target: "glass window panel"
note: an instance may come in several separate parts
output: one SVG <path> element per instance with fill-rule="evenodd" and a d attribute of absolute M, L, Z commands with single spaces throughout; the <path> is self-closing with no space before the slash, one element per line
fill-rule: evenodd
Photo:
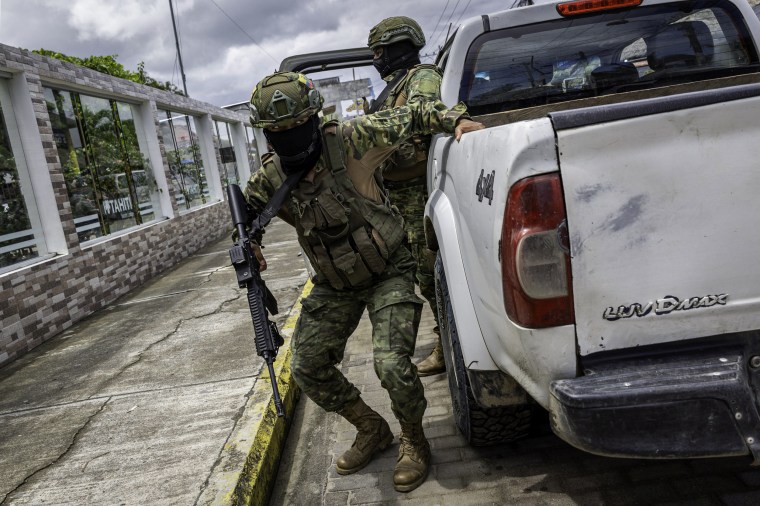
<path fill-rule="evenodd" d="M 469 49 L 460 88 L 460 99 L 466 103 L 471 114 L 479 115 L 594 96 L 730 76 L 755 71 L 759 59 L 754 47 L 746 44 L 749 32 L 736 6 L 723 0 L 696 0 L 686 6 L 682 3 L 645 5 L 631 9 L 619 9 L 588 17 L 571 17 L 525 26 L 492 31 L 477 38 Z"/>
<path fill-rule="evenodd" d="M 130 190 L 135 194 L 139 209 L 140 220 L 144 223 L 156 218 L 156 210 L 160 209 L 158 190 L 156 182 L 148 159 L 141 151 L 135 126 L 135 118 L 136 114 L 133 105 L 117 102 L 118 116 L 120 121 L 121 133 L 128 163 L 131 178 L 125 173 L 119 182 L 122 186 L 131 184 Z"/>
<path fill-rule="evenodd" d="M 52 125 L 54 138 L 63 170 L 79 241 L 86 241 L 154 220 L 159 209 L 157 187 L 150 165 L 140 147 L 135 122 L 137 115 L 134 106 L 112 100 L 60 90 L 45 88 L 44 92 Z"/>
<path fill-rule="evenodd" d="M 205 170 L 203 166 L 195 125 L 192 117 L 169 111 L 159 111 L 161 132 L 164 140 L 166 154 L 170 169 L 171 182 L 175 191 L 177 203 L 181 208 L 189 209 L 207 203 L 210 197 Z"/>
<path fill-rule="evenodd" d="M 251 173 L 255 172 L 260 166 L 259 158 L 255 140 L 254 133 L 252 127 L 246 125 L 245 129 L 246 135 L 246 148 L 248 156 L 250 167 Z"/>
<path fill-rule="evenodd" d="M 100 221 L 93 176 L 86 160 L 81 126 L 77 118 L 75 96 L 70 92 L 45 88 L 44 92 L 55 141 L 65 180 L 77 233 L 80 241 L 92 240 L 103 235 L 103 228 Z"/>
<path fill-rule="evenodd" d="M 42 248 L 40 228 L 35 215 L 30 216 L 30 211 L 37 213 L 27 174 L 19 172 L 27 170 L 22 156 L 18 156 L 22 147 L 13 145 L 11 136 L 13 132 L 8 128 L 12 112 L 3 108 L 2 100 L 0 104 L 0 269 L 38 257 Z M 0 97 L 5 99 L 5 92 Z M 0 82 L 0 86 L 4 86 L 4 82 Z"/>
<path fill-rule="evenodd" d="M 239 184 L 239 176 L 231 133 L 228 122 L 215 121 L 216 139 L 219 152 L 219 157 L 221 162 L 220 173 L 225 191 L 228 184 Z"/>
<path fill-rule="evenodd" d="M 112 104 L 108 99 L 80 95 L 82 114 L 85 126 L 85 136 L 87 147 L 86 153 L 91 171 L 96 177 L 96 195 L 99 195 L 100 207 L 107 234 L 135 226 L 138 222 L 135 211 L 136 206 L 126 180 L 128 165 L 122 145 L 118 139 Z"/>

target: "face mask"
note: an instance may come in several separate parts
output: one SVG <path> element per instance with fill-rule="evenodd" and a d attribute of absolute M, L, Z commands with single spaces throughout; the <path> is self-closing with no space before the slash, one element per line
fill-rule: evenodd
<path fill-rule="evenodd" d="M 283 170 L 287 175 L 314 167 L 322 152 L 321 136 L 319 134 L 319 118 L 314 114 L 308 121 L 295 127 L 279 132 L 264 130 L 265 136 L 281 160 Z"/>
<path fill-rule="evenodd" d="M 397 70 L 408 68 L 420 63 L 419 56 L 419 52 L 411 42 L 405 40 L 384 47 L 382 55 L 378 58 L 373 60 L 373 65 L 380 74 L 383 79 Z"/>

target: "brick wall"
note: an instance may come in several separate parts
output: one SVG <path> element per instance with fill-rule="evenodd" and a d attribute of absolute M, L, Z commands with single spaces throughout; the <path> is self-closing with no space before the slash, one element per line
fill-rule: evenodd
<path fill-rule="evenodd" d="M 169 109 L 202 117 L 207 116 L 235 123 L 248 121 L 245 114 L 222 109 L 196 100 L 109 76 L 71 64 L 0 44 L 0 70 L 25 81 L 39 132 L 40 151 L 46 164 L 68 252 L 0 275 L 0 367 L 10 362 L 163 271 L 229 231 L 229 212 L 226 202 L 219 201 L 180 215 L 171 184 L 167 189 L 171 199 L 173 216 L 115 237 L 109 237 L 90 245 L 79 245 L 63 175 L 43 94 L 43 85 L 135 103 L 149 103 L 158 132 L 157 108 Z M 168 166 L 161 136 L 157 133 L 165 178 L 169 180 Z M 208 165 L 218 160 L 203 160 Z"/>

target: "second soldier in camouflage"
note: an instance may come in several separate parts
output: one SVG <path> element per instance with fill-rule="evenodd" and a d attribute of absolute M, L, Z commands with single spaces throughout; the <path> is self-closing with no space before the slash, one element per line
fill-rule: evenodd
<path fill-rule="evenodd" d="M 383 165 L 384 184 L 388 191 L 391 202 L 399 209 L 403 217 L 407 243 L 416 262 L 416 281 L 424 298 L 428 301 L 436 322 L 434 330 L 437 336 L 437 342 L 431 354 L 417 365 L 420 377 L 445 372 L 445 364 L 441 345 L 433 270 L 436 255 L 427 248 L 423 221 L 425 204 L 428 196 L 426 176 L 430 135 L 417 134 L 402 143 L 399 148 Z M 426 43 L 421 27 L 412 19 L 404 16 L 386 18 L 370 30 L 368 44 L 375 54 L 373 63 L 383 79 L 387 81 L 388 93 L 371 106 L 368 112 L 386 110 L 412 103 L 440 100 L 441 74 L 437 67 L 420 63 L 419 51 Z"/>

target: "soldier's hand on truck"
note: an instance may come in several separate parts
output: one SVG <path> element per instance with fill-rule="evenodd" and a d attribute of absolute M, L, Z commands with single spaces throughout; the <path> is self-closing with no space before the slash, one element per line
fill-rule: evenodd
<path fill-rule="evenodd" d="M 469 132 L 484 129 L 485 127 L 482 123 L 463 118 L 458 121 L 455 130 L 455 138 L 459 142 L 463 134 Z"/>

